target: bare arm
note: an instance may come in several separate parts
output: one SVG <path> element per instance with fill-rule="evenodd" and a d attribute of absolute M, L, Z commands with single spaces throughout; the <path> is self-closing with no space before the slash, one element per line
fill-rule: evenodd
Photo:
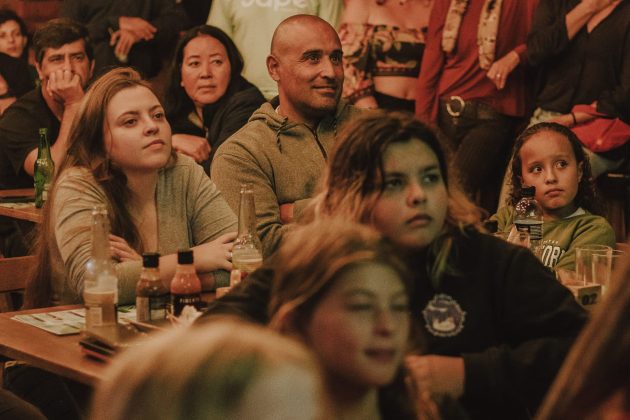
<path fill-rule="evenodd" d="M 194 261 L 195 268 L 200 278 L 207 279 L 205 275 L 217 270 L 224 270 L 229 271 L 232 269 L 231 258 L 231 251 L 235 237 L 236 239 L 236 232 L 232 232 L 222 235 L 214 241 L 206 243 L 193 247 Z M 160 257 L 160 277 L 164 285 L 168 288 L 174 275 L 177 264 L 177 254 L 171 254 Z M 201 287 L 205 290 L 209 287 Z"/>
<path fill-rule="evenodd" d="M 43 88 L 47 90 L 47 94 L 54 100 L 63 104 L 63 113 L 58 137 L 51 147 L 51 152 L 52 158 L 56 165 L 59 165 L 65 158 L 68 147 L 68 139 L 71 125 L 75 115 L 78 111 L 80 102 L 83 97 L 84 93 L 80 76 L 69 71 L 57 70 L 50 74 L 49 78 Z M 37 147 L 29 152 L 25 159 L 23 166 L 26 173 L 33 177 L 34 174 L 34 164 L 37 158 Z"/>

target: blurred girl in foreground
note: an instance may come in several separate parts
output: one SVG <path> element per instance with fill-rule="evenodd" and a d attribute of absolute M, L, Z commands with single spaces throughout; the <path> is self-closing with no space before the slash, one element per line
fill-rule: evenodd
<path fill-rule="evenodd" d="M 177 420 L 297 419 L 322 420 L 329 418 L 322 388 L 322 379 L 315 360 L 302 345 L 261 327 L 225 318 L 201 327 L 173 329 L 117 357 L 97 391 L 93 403 L 91 419 L 95 420 L 152 419 Z"/>
<path fill-rule="evenodd" d="M 327 389 L 336 412 L 336 418 L 351 419 L 382 418 L 403 419 L 403 405 L 388 400 L 390 393 L 379 394 L 379 389 L 391 383 L 400 367 L 408 343 L 410 327 L 409 308 L 409 277 L 403 263 L 378 233 L 367 227 L 350 223 L 344 220 L 326 220 L 297 228 L 285 241 L 274 258 L 275 269 L 269 311 L 272 327 L 303 342 L 315 353 L 323 368 Z"/>
<path fill-rule="evenodd" d="M 57 162 L 56 178 L 44 211 L 36 249 L 39 262 L 36 276 L 27 288 L 26 306 L 81 302 L 85 269 L 91 250 L 90 224 L 92 207 L 104 204 L 108 210 L 112 235 L 110 239 L 111 255 L 115 261 L 119 282 L 119 303 L 129 303 L 135 299 L 135 287 L 141 271 L 140 254 L 145 251 L 158 251 L 163 255 L 160 260 L 160 274 L 166 286 L 171 282 L 176 264 L 176 251 L 181 248 L 193 247 L 196 269 L 200 273 L 231 269 L 229 252 L 235 235 L 236 217 L 214 185 L 192 159 L 174 153 L 171 147 L 171 131 L 162 107 L 156 96 L 135 70 L 120 67 L 107 73 L 93 83 L 86 94 L 71 128 L 67 157 L 63 162 Z M 202 286 L 210 287 L 214 284 L 204 283 L 202 278 Z"/>

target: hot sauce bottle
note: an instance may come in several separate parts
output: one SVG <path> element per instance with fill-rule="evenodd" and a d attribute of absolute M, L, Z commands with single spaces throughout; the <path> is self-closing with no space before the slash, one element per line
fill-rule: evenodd
<path fill-rule="evenodd" d="M 189 249 L 178 251 L 178 263 L 175 274 L 171 282 L 170 290 L 171 294 L 171 299 L 173 310 L 173 314 L 177 316 L 181 315 L 183 308 L 188 305 L 193 306 L 199 311 L 201 304 L 201 283 L 194 266 L 193 251 Z"/>

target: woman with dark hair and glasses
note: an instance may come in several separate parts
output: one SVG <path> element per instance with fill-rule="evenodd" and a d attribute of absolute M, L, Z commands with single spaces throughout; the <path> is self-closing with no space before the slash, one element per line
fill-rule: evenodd
<path fill-rule="evenodd" d="M 220 29 L 207 25 L 202 25 L 193 28 L 186 32 L 177 45 L 168 89 L 166 93 L 166 112 L 173 131 L 173 146 L 175 150 L 190 156 L 203 165 L 208 173 L 213 154 L 219 145 L 246 123 L 250 116 L 265 100 L 260 91 L 240 75 L 244 64 L 239 51 L 231 39 Z"/>

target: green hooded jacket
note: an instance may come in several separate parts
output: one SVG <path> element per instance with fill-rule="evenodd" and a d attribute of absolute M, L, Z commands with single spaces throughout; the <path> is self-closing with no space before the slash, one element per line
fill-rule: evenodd
<path fill-rule="evenodd" d="M 294 203 L 294 219 L 298 219 L 305 206 L 313 196 L 325 169 L 329 155 L 342 125 L 361 111 L 341 100 L 334 114 L 321 119 L 315 131 L 301 123 L 294 123 L 277 113 L 271 103 L 267 102 L 254 112 L 247 124 L 229 138 L 219 147 L 212 162 L 211 177 L 233 210 L 238 214 L 240 195 L 240 186 L 245 183 L 251 184 L 254 190 L 258 233 L 263 245 L 263 256 L 268 256 L 276 250 L 282 237 L 291 226 L 283 225 L 280 216 L 280 205 L 287 203 Z"/>

